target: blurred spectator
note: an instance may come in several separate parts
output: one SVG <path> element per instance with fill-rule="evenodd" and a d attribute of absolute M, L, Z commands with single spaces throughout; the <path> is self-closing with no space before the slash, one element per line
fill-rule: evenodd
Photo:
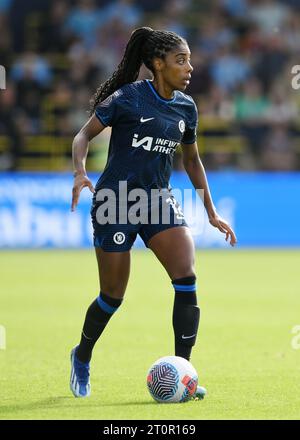
<path fill-rule="evenodd" d="M 133 0 L 116 0 L 111 2 L 103 9 L 101 14 L 103 22 L 112 22 L 117 20 L 123 24 L 128 27 L 136 27 L 137 23 L 141 22 L 142 16 L 142 10 L 137 6 Z"/>
<path fill-rule="evenodd" d="M 270 34 L 277 30 L 281 28 L 288 19 L 290 15 L 290 9 L 284 3 L 280 3 L 274 0 L 251 0 L 248 15 L 251 21 L 252 21 L 258 25 L 262 33 L 266 34 Z"/>
<path fill-rule="evenodd" d="M 190 48 L 193 68 L 192 80 L 185 93 L 193 95 L 199 109 L 199 145 L 206 145 L 204 157 L 206 166 L 213 169 L 230 168 L 254 169 L 261 166 L 265 169 L 293 169 L 300 166 L 292 135 L 300 137 L 298 118 L 300 111 L 300 92 L 291 88 L 291 67 L 299 63 L 298 55 L 300 42 L 300 2 L 296 0 L 192 0 L 140 0 L 27 0 L 0 0 L 0 63 L 6 67 L 9 86 L 6 92 L 0 92 L 0 135 L 10 137 L 8 153 L 3 153 L 0 158 L 0 168 L 15 168 L 19 162 L 18 157 L 24 153 L 23 146 L 27 136 L 49 134 L 68 138 L 76 132 L 88 118 L 89 100 L 99 86 L 112 74 L 121 60 L 125 46 L 133 29 L 142 25 L 173 31 L 186 38 Z M 143 65 L 138 79 L 153 76 Z M 178 152 L 174 166 L 183 166 Z"/>
<path fill-rule="evenodd" d="M 243 122 L 248 122 L 256 124 L 261 122 L 265 120 L 267 110 L 270 104 L 267 99 L 263 94 L 261 84 L 257 78 L 252 77 L 244 84 L 242 93 L 238 94 L 235 99 L 235 107 L 236 119 Z"/>
<path fill-rule="evenodd" d="M 91 88 L 94 88 L 95 84 L 97 84 L 97 80 L 99 76 L 97 66 L 93 64 L 88 54 L 85 52 L 81 58 L 74 58 L 70 66 L 68 77 L 70 86 L 76 88 L 78 91 L 78 88 L 87 86 L 85 84 L 89 84 Z"/>
<path fill-rule="evenodd" d="M 3 12 L 8 12 L 12 2 L 12 0 L 0 0 L 0 13 Z"/>
<path fill-rule="evenodd" d="M 284 31 L 283 37 L 285 41 L 286 47 L 289 51 L 293 52 L 298 53 L 300 45 L 300 12 L 298 12 L 294 11 L 289 18 L 289 19 L 286 24 Z M 300 3 L 299 1 L 299 5 L 300 7 Z"/>
<path fill-rule="evenodd" d="M 227 12 L 232 16 L 236 18 L 245 18 L 247 13 L 248 13 L 248 5 L 247 0 L 220 0 L 220 3 Z"/>
<path fill-rule="evenodd" d="M 51 5 L 51 7 L 44 30 L 42 37 L 42 41 L 41 46 L 42 50 L 46 52 L 66 52 L 70 43 L 73 40 L 70 38 L 65 30 L 65 22 L 67 18 L 69 11 L 68 1 L 59 0 L 55 0 Z"/>
<path fill-rule="evenodd" d="M 0 46 L 0 61 L 1 65 L 5 66 L 6 70 L 10 66 L 12 58 L 11 47 L 11 35 L 9 29 L 7 16 L 5 14 L 1 14 L 1 9 L 0 12 L 0 27 L 1 31 Z"/>
<path fill-rule="evenodd" d="M 217 85 L 226 90 L 232 90 L 236 89 L 239 85 L 245 81 L 249 75 L 251 71 L 250 67 L 248 64 L 247 60 L 242 57 L 237 51 L 230 50 L 229 46 L 224 45 L 219 51 L 217 55 L 213 61 L 211 67 L 211 72 L 213 80 L 215 81 Z"/>
<path fill-rule="evenodd" d="M 229 151 L 230 152 L 222 151 L 222 142 L 221 137 L 219 141 L 215 146 L 219 147 L 221 149 L 218 151 L 213 151 L 208 153 L 205 157 L 205 167 L 207 167 L 212 170 L 218 171 L 219 170 L 225 170 L 229 171 L 235 169 L 236 167 L 236 158 L 234 153 Z"/>
<path fill-rule="evenodd" d="M 60 79 L 55 85 L 53 92 L 48 96 L 49 110 L 52 115 L 55 122 L 54 129 L 54 135 L 59 136 L 64 135 L 68 135 L 72 133 L 70 120 L 69 115 L 70 111 L 72 108 L 72 91 L 70 83 L 64 79 Z"/>
<path fill-rule="evenodd" d="M 264 92 L 268 93 L 271 85 L 276 77 L 281 73 L 288 59 L 288 55 L 284 46 L 284 42 L 279 34 L 275 34 L 265 39 L 264 46 L 261 51 L 257 52 L 255 66 L 252 67 L 257 77 L 259 77 L 263 85 Z"/>
<path fill-rule="evenodd" d="M 295 170 L 299 166 L 295 150 L 294 141 L 290 136 L 287 127 L 283 124 L 278 124 L 270 130 L 263 142 L 263 147 L 261 155 L 261 165 L 262 169 L 273 171 L 278 171 L 282 170 L 287 171 Z"/>
<path fill-rule="evenodd" d="M 266 129 L 266 121 L 267 111 L 270 106 L 270 102 L 268 100 L 263 94 L 261 84 L 257 78 L 250 78 L 245 84 L 241 93 L 236 95 L 235 102 L 235 111 L 236 119 L 240 124 L 242 134 L 247 138 L 252 152 L 258 155 Z"/>
<path fill-rule="evenodd" d="M 28 1 L 20 0 L 12 0 L 10 6 L 9 13 L 10 25 L 13 41 L 13 51 L 20 53 L 30 48 L 32 49 L 32 43 L 38 46 L 39 41 L 39 36 L 38 32 L 30 27 L 33 21 L 39 26 L 44 16 L 47 21 L 47 16 L 52 0 L 26 0 Z M 36 35 L 32 35 L 32 30 L 33 32 Z"/>
<path fill-rule="evenodd" d="M 292 8 L 294 9 L 292 10 L 300 10 L 300 4 L 299 0 L 279 0 L 287 6 L 291 7 Z"/>
<path fill-rule="evenodd" d="M 161 0 L 150 0 L 152 1 L 146 0 L 139 0 L 139 7 L 146 13 L 153 13 L 157 14 L 160 13 L 162 7 L 164 2 Z"/>
<path fill-rule="evenodd" d="M 28 127 L 27 132 L 31 134 L 38 134 L 42 131 L 41 120 L 41 108 L 43 97 L 43 90 L 40 88 L 35 80 L 29 77 L 28 78 L 24 77 L 16 84 L 17 96 L 17 102 L 18 108 L 25 112 L 28 123 Z"/>
<path fill-rule="evenodd" d="M 293 125 L 298 120 L 299 116 L 298 110 L 296 102 L 290 99 L 290 94 L 286 87 L 281 84 L 275 82 L 271 91 L 270 96 L 270 105 L 266 112 L 266 121 L 270 124 L 274 124 L 283 123 L 289 126 Z"/>
<path fill-rule="evenodd" d="M 159 29 L 165 29 L 176 33 L 186 39 L 189 39 L 189 30 L 185 22 L 184 18 L 187 11 L 191 2 L 190 0 L 168 0 L 163 3 L 162 9 L 162 13 L 159 17 L 159 21 L 154 28 Z"/>
<path fill-rule="evenodd" d="M 210 126 L 210 131 L 212 131 L 215 125 L 216 130 L 220 124 L 220 121 L 223 126 L 225 121 L 232 121 L 234 118 L 234 106 L 232 101 L 227 91 L 215 85 L 210 89 L 209 95 L 207 95 L 205 99 L 200 99 L 198 103 L 203 124 L 206 124 Z"/>
<path fill-rule="evenodd" d="M 52 77 L 52 73 L 51 68 L 47 60 L 43 57 L 39 55 L 29 51 L 23 53 L 15 62 L 12 67 L 11 74 L 11 79 L 18 82 L 23 79 L 27 79 L 35 81 L 41 87 L 49 87 Z"/>
<path fill-rule="evenodd" d="M 21 130 L 27 134 L 38 134 L 42 131 L 41 118 L 41 107 L 44 96 L 50 86 L 52 77 L 51 69 L 47 61 L 42 57 L 32 52 L 26 52 L 16 59 L 16 60 L 12 67 L 10 78 L 15 81 L 17 93 L 17 104 L 22 118 Z"/>
<path fill-rule="evenodd" d="M 8 150 L 1 154 L 0 155 L 0 169 L 8 169 L 13 170 L 18 168 L 18 159 L 23 148 L 23 138 L 16 121 L 16 91 L 14 85 L 8 81 L 6 90 L 0 92 L 0 136 L 7 136 L 7 137 L 9 143 Z"/>
<path fill-rule="evenodd" d="M 91 98 L 91 90 L 87 87 L 82 87 L 74 93 L 72 100 L 72 107 L 69 113 L 72 132 L 78 132 L 85 123 L 87 119 L 88 115 L 89 106 L 89 102 Z"/>
<path fill-rule="evenodd" d="M 108 24 L 98 31 L 97 38 L 93 46 L 90 51 L 91 60 L 98 69 L 103 81 L 107 79 L 117 67 L 121 60 L 128 38 L 128 30 L 125 30 L 121 23 L 115 22 L 113 27 L 109 24 Z"/>
<path fill-rule="evenodd" d="M 97 39 L 92 47 L 90 52 L 94 60 L 99 68 L 110 75 L 116 68 L 122 59 L 125 48 L 131 32 L 124 24 L 124 23 L 116 18 L 111 22 L 107 23 L 102 29 L 98 30 Z"/>
<path fill-rule="evenodd" d="M 209 57 L 213 56 L 219 49 L 225 46 L 231 46 L 236 40 L 236 36 L 234 32 L 221 16 L 212 16 L 202 24 L 199 25 L 199 31 L 197 44 L 203 53 Z"/>
<path fill-rule="evenodd" d="M 70 33 L 81 38 L 83 42 L 87 48 L 92 44 L 96 34 L 97 28 L 102 25 L 105 20 L 104 14 L 100 12 L 102 11 L 97 6 L 95 0 L 78 0 L 75 8 L 70 10 L 69 14 L 66 18 L 65 29 Z"/>

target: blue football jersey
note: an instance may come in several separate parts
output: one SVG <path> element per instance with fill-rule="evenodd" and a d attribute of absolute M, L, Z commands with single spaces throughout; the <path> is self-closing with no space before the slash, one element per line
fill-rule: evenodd
<path fill-rule="evenodd" d="M 143 80 L 127 84 L 116 91 L 97 106 L 95 114 L 103 125 L 112 127 L 107 162 L 105 168 L 96 185 L 96 190 L 103 188 L 109 188 L 117 191 L 120 181 L 127 181 L 128 190 L 135 188 L 141 188 L 146 190 L 168 188 L 174 154 L 180 143 L 191 144 L 195 142 L 198 119 L 197 107 L 191 97 L 179 91 L 175 91 L 172 99 L 162 98 L 155 89 L 151 81 Z"/>

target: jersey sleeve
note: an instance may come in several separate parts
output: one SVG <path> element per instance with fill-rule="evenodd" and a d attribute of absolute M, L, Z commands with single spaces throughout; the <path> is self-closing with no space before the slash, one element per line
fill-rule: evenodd
<path fill-rule="evenodd" d="M 184 144 L 191 144 L 195 142 L 197 138 L 198 115 L 198 111 L 196 105 L 193 100 L 193 102 L 191 108 L 187 115 L 186 121 L 186 125 L 181 142 Z"/>
<path fill-rule="evenodd" d="M 110 95 L 105 100 L 98 104 L 95 111 L 95 115 L 104 126 L 111 126 L 116 123 L 120 113 L 120 108 L 122 92 L 121 90 L 117 90 L 117 91 Z"/>

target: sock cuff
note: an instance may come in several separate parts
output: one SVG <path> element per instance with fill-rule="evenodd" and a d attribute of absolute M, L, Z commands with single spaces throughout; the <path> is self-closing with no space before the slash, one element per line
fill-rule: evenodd
<path fill-rule="evenodd" d="M 196 290 L 196 277 L 194 276 L 189 276 L 191 277 L 179 278 L 181 279 L 172 280 L 172 284 L 175 290 L 176 293 L 176 291 L 181 292 L 195 292 Z"/>
<path fill-rule="evenodd" d="M 116 312 L 121 304 L 123 299 L 119 299 L 113 298 L 107 295 L 102 292 L 101 291 L 99 295 L 97 298 L 97 302 L 100 308 L 106 312 L 107 313 L 112 314 Z"/>

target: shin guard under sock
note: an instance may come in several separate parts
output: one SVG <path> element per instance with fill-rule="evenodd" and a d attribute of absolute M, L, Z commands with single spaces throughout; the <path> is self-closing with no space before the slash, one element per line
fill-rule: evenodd
<path fill-rule="evenodd" d="M 173 325 L 175 340 L 175 355 L 183 357 L 188 360 L 190 359 L 192 348 L 195 344 L 197 335 L 200 318 L 200 310 L 197 305 L 196 286 L 196 277 L 193 276 L 174 280 L 172 282 L 175 292 L 173 313 Z"/>
<path fill-rule="evenodd" d="M 82 362 L 86 363 L 90 361 L 94 345 L 101 335 L 111 317 L 115 313 L 122 302 L 122 299 L 113 298 L 100 291 L 100 294 L 94 302 L 89 307 L 87 311 L 82 332 L 80 343 L 76 350 L 76 357 Z"/>

